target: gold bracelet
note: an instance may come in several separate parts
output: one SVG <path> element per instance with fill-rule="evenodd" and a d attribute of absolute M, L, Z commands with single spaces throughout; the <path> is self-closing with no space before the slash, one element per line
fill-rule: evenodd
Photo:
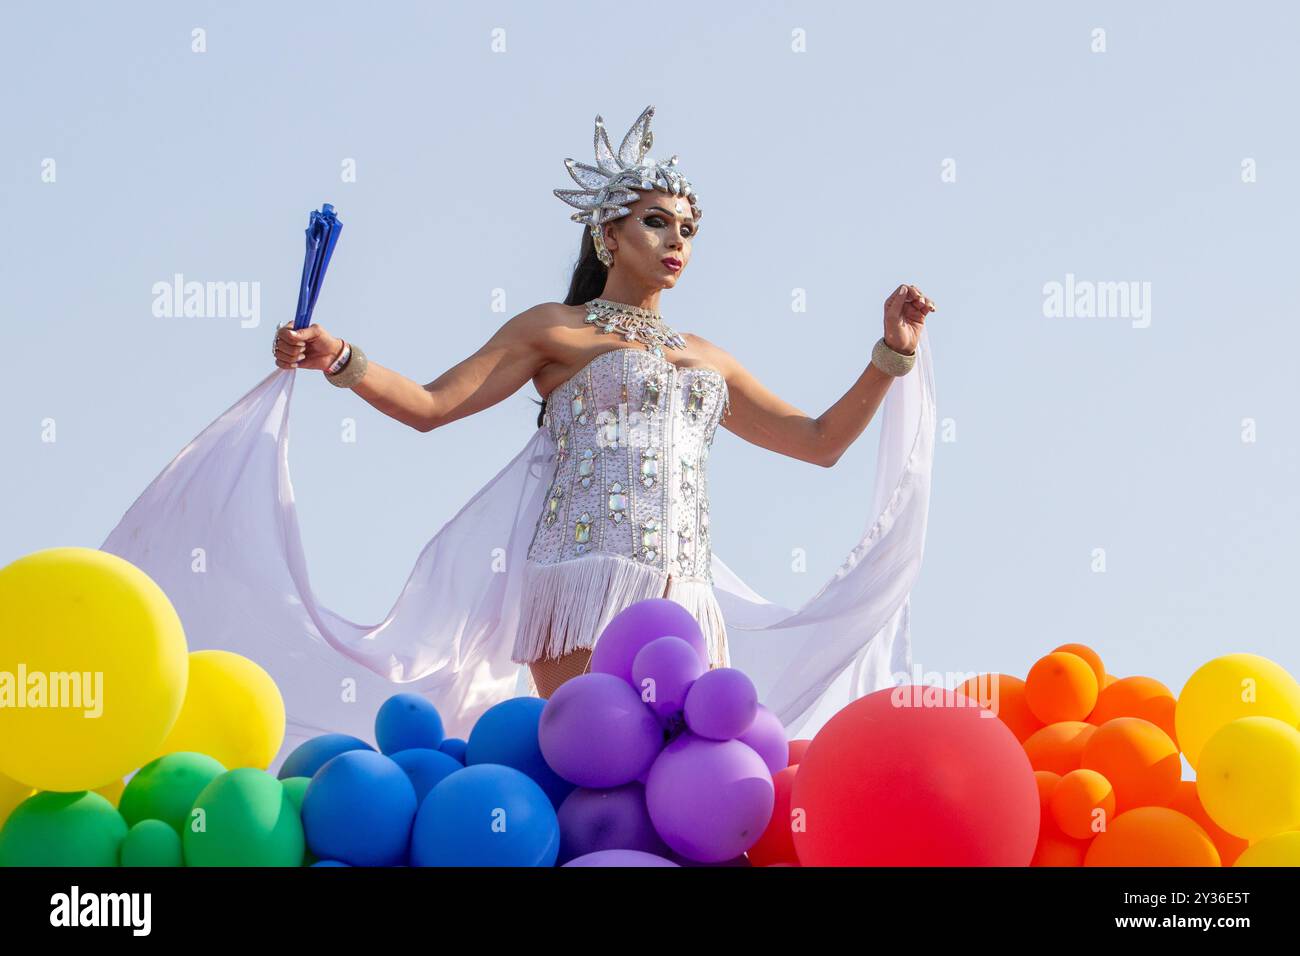
<path fill-rule="evenodd" d="M 368 360 L 363 350 L 356 343 L 351 343 L 351 354 L 346 363 L 340 370 L 334 373 L 325 373 L 325 379 L 332 384 L 341 388 L 351 388 L 358 384 L 364 376 L 368 367 Z"/>
<path fill-rule="evenodd" d="M 916 351 L 910 354 L 900 353 L 888 346 L 883 337 L 875 344 L 873 349 L 871 363 L 886 374 L 895 377 L 907 374 L 914 366 L 916 359 Z"/>

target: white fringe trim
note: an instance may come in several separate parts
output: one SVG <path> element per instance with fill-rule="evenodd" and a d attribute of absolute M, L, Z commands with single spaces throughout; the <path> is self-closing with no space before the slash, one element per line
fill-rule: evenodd
<path fill-rule="evenodd" d="M 519 664 L 562 656 L 575 650 L 594 647 L 598 637 L 615 615 L 635 602 L 654 597 L 666 597 L 684 606 L 700 623 L 712 667 L 729 666 L 725 622 L 711 585 L 706 580 L 671 577 L 657 568 L 614 554 L 597 552 L 553 564 L 525 563 L 521 618 L 511 659 Z"/>

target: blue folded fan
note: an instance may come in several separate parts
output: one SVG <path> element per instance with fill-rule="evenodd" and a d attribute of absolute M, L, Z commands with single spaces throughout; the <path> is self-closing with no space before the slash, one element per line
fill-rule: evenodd
<path fill-rule="evenodd" d="M 319 211 L 312 211 L 306 231 L 306 251 L 293 329 L 302 329 L 309 326 L 319 292 L 334 248 L 342 228 L 342 224 L 335 214 L 334 207 L 326 202 Z"/>

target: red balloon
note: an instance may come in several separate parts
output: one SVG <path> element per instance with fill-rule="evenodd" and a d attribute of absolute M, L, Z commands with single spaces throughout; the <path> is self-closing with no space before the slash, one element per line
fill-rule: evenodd
<path fill-rule="evenodd" d="M 793 838 L 791 812 L 791 795 L 798 766 L 783 768 L 772 777 L 775 790 L 775 802 L 771 818 L 765 831 L 746 853 L 752 866 L 797 865 L 798 859 Z"/>
<path fill-rule="evenodd" d="M 806 739 L 789 740 L 789 755 L 788 766 L 795 766 L 799 764 L 807 748 L 811 741 Z"/>
<path fill-rule="evenodd" d="M 1022 745 L 1003 721 L 988 718 L 975 701 L 942 688 L 907 685 L 879 690 L 851 703 L 830 719 L 814 737 L 798 767 L 791 799 L 794 843 L 802 866 L 1028 866 L 1038 840 L 1041 810 L 1038 783 Z"/>

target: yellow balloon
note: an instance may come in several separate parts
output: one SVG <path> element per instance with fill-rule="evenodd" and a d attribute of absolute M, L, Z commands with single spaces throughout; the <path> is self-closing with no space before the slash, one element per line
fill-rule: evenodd
<path fill-rule="evenodd" d="M 2 828 L 8 817 L 19 804 L 35 793 L 35 789 L 0 775 L 0 828 Z"/>
<path fill-rule="evenodd" d="M 1280 665 L 1262 656 L 1246 653 L 1236 653 L 1217 658 L 1204 664 L 1191 675 L 1179 694 L 1175 711 L 1175 727 L 1179 744 L 1190 765 L 1197 769 L 1201 750 L 1210 737 L 1222 726 L 1240 717 L 1255 716 L 1274 717 L 1294 727 L 1300 723 L 1300 683 Z"/>
<path fill-rule="evenodd" d="M 1272 717 L 1243 717 L 1224 725 L 1204 745 L 1196 780 L 1197 793 L 1206 812 L 1213 821 L 1229 833 L 1250 840 L 1265 838 L 1300 825 L 1300 730 Z"/>
<path fill-rule="evenodd" d="M 1239 866 L 1300 867 L 1300 831 L 1291 830 L 1278 833 L 1254 843 L 1240 854 L 1234 865 Z"/>
<path fill-rule="evenodd" d="M 122 793 L 124 792 L 125 784 L 124 780 L 120 779 L 107 785 L 96 788 L 96 792 L 105 797 L 114 807 L 118 806 Z"/>
<path fill-rule="evenodd" d="M 286 720 L 284 702 L 275 682 L 265 670 L 248 658 L 223 650 L 200 650 L 190 654 L 188 691 L 179 717 L 158 755 L 182 751 L 202 753 L 214 758 L 230 770 L 249 767 L 267 770 L 283 742 Z"/>
<path fill-rule="evenodd" d="M 106 785 L 143 765 L 158 750 L 179 713 L 185 693 L 188 663 L 187 648 L 181 621 L 163 590 L 143 571 L 115 554 L 88 548 L 62 547 L 33 552 L 0 569 L 0 773 L 40 790 L 79 791 Z"/>

